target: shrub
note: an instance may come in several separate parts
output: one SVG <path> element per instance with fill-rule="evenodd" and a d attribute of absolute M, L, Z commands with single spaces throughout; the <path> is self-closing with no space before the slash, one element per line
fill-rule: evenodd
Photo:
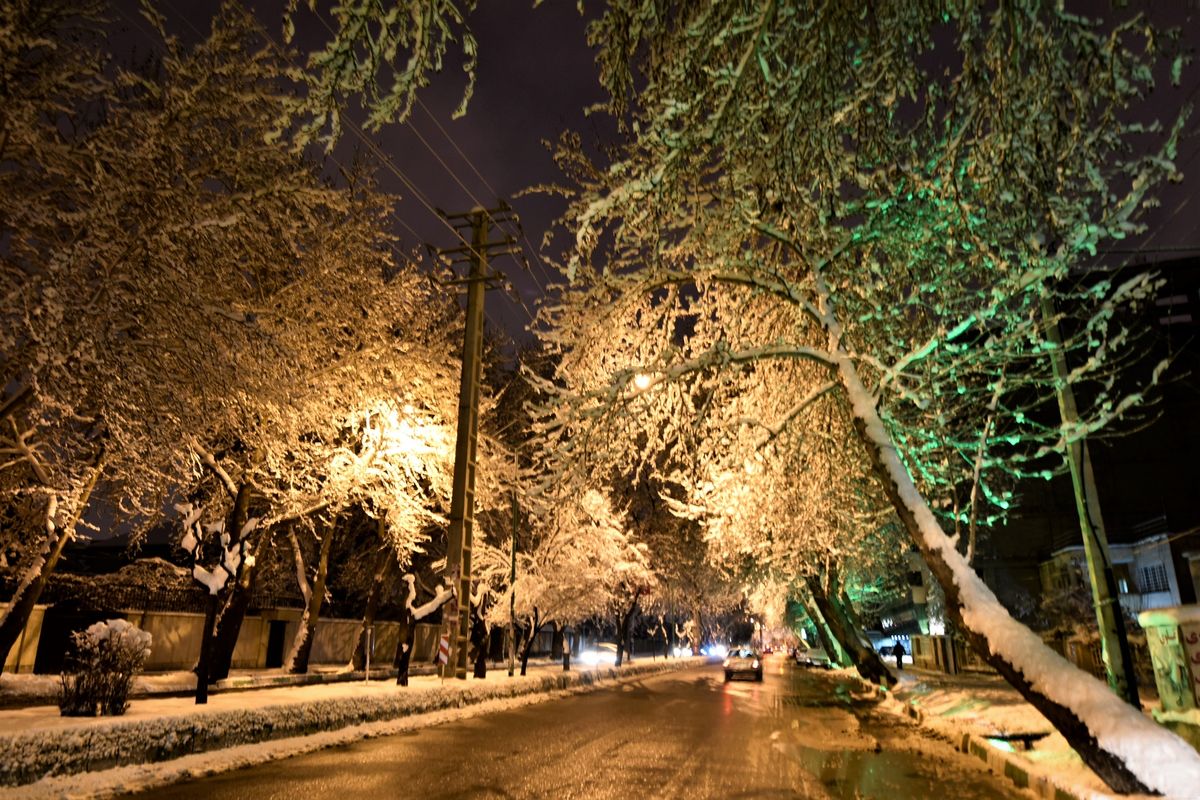
<path fill-rule="evenodd" d="M 72 633 L 74 654 L 61 675 L 62 689 L 59 705 L 61 714 L 67 716 L 123 715 L 128 706 L 128 695 L 134 679 L 150 653 L 152 636 L 121 618 L 95 623 L 84 631 Z"/>

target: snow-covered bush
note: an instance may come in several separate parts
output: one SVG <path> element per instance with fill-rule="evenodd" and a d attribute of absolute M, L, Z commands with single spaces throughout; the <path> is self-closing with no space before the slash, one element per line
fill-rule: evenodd
<path fill-rule="evenodd" d="M 61 674 L 62 692 L 59 702 L 61 715 L 68 716 L 122 715 L 128 706 L 128 695 L 133 682 L 151 651 L 151 635 L 121 618 L 96 623 L 83 631 L 72 634 L 75 653 Z"/>

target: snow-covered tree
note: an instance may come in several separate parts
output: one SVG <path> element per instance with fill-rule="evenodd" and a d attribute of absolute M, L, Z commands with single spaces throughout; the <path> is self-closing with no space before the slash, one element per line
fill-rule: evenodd
<path fill-rule="evenodd" d="M 624 514 L 617 512 L 607 496 L 594 488 L 576 496 L 547 497 L 538 514 L 529 517 L 529 530 L 519 539 L 516 583 L 507 587 L 507 548 L 493 548 L 495 568 L 490 571 L 503 576 L 504 587 L 488 615 L 493 623 L 509 623 L 510 592 L 515 594 L 515 621 L 525 633 L 521 655 L 523 675 L 535 635 L 545 624 L 568 625 L 623 610 L 634 595 L 647 596 L 655 582 L 645 544 L 633 540 Z"/>
<path fill-rule="evenodd" d="M 332 517 L 355 503 L 387 518 L 390 544 L 400 554 L 417 545 L 448 496 L 448 422 L 454 418 L 453 310 L 395 249 L 387 229 L 390 204 L 358 173 L 351 189 L 332 188 L 311 166 L 269 137 L 287 103 L 280 83 L 287 66 L 245 12 L 222 11 L 209 38 L 192 49 L 163 34 L 161 67 L 152 75 L 118 68 L 115 89 L 106 90 L 91 61 L 71 49 L 73 11 L 58 16 L 60 43 L 36 14 L 13 22 L 31 26 L 27 46 L 15 36 L 13 64 L 27 71 L 5 86 L 42 98 L 44 109 L 4 119 L 24 128 L 4 137 L 15 144 L 48 139 L 59 147 L 25 147 L 3 178 L 14 190 L 41 182 L 58 193 L 5 218 L 13 248 L 4 252 L 4 385 L 18 390 L 4 406 L 6 504 L 46 519 L 26 528 L 35 552 L 43 529 L 49 558 L 30 559 L 28 603 L 14 603 L 0 629 L 20 631 L 21 616 L 77 521 L 104 462 L 101 486 L 129 516 L 157 514 L 167 493 L 185 491 L 204 526 L 220 526 L 233 537 L 254 531 L 216 629 L 226 657 L 216 659 L 218 673 L 227 668 L 253 582 L 256 548 L 275 541 L 285 526 L 322 511 Z M 71 100 L 94 113 L 69 128 Z M 34 80 L 61 87 L 61 99 Z M 255 514 L 270 524 L 246 526 Z"/>
<path fill-rule="evenodd" d="M 988 429 L 991 403 L 1036 457 L 1064 449 L 1137 405 L 1160 371 L 1156 366 L 1141 383 L 1104 379 L 1077 421 L 1034 422 L 1023 412 L 1024 396 L 1007 398 L 1003 383 L 1046 350 L 1047 299 L 1082 315 L 1077 359 L 1068 374 L 1024 386 L 1050 399 L 1059 380 L 1078 385 L 1102 374 L 1114 351 L 1129 339 L 1114 310 L 1139 284 L 1104 280 L 1075 292 L 1071 269 L 1102 243 L 1131 235 L 1157 181 L 1172 176 L 1178 126 L 1133 121 L 1134 108 L 1158 74 L 1159 43 L 1138 19 L 1101 22 L 1034 2 L 933 12 L 908 3 L 876 4 L 866 11 L 839 4 L 782 5 L 766 0 L 680 9 L 668 3 L 612 1 L 590 30 L 613 107 L 631 140 L 610 163 L 594 168 L 569 139 L 561 160 L 576 184 L 567 220 L 576 244 L 562 268 L 571 288 L 547 310 L 547 324 L 564 348 L 559 415 L 545 421 L 565 464 L 612 455 L 622 461 L 638 434 L 677 452 L 699 438 L 726 437 L 736 464 L 759 452 L 719 428 L 737 418 L 731 413 L 701 432 L 716 405 L 729 403 L 765 361 L 804 365 L 803 373 L 779 387 L 785 401 L 746 414 L 742 423 L 771 435 L 789 428 L 807 433 L 806 412 L 828 395 L 841 404 L 878 485 L 944 590 L 952 620 L 984 657 L 1058 728 L 1096 773 L 1116 790 L 1187 793 L 1200 771 L 1196 753 L 1044 647 L 1036 635 L 1012 620 L 945 533 L 935 508 L 943 499 L 920 491 L 951 480 L 938 463 L 980 441 L 1003 452 Z M 927 430 L 965 442 L 960 447 L 923 447 Z M 909 426 L 915 408 L 927 413 L 923 429 Z M 674 402 L 650 401 L 654 394 L 677 393 Z"/>
<path fill-rule="evenodd" d="M 474 10 L 475 0 L 399 0 L 387 3 L 355 0 L 338 4 L 332 12 L 336 29 L 324 47 L 309 54 L 303 80 L 305 90 L 290 103 L 287 120 L 300 120 L 295 139 L 301 146 L 317 141 L 332 147 L 342 132 L 342 119 L 350 99 L 357 97 L 367 112 L 366 128 L 377 130 L 388 122 L 403 122 L 410 114 L 418 91 L 428 85 L 432 74 L 441 70 L 448 51 L 458 46 L 467 83 L 456 116 L 462 116 L 474 89 L 477 43 L 465 19 Z M 284 39 L 291 42 L 298 24 L 313 21 L 298 12 L 299 0 L 291 0 L 284 16 Z M 314 0 L 306 4 L 313 15 L 321 14 Z"/>

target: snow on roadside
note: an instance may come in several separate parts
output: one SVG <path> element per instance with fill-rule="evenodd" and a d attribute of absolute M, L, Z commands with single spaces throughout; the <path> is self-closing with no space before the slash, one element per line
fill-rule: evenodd
<path fill-rule="evenodd" d="M 0 790 L 0 794 L 8 800 L 44 800 L 48 798 L 70 798 L 74 800 L 109 797 L 130 792 L 144 791 L 186 780 L 199 778 L 368 739 L 395 734 L 534 704 L 602 688 L 603 684 L 591 684 L 550 692 L 538 692 L 491 700 L 459 708 L 453 708 L 397 719 L 362 724 L 325 732 L 263 742 L 185 756 L 170 761 L 126 766 L 96 772 L 50 777 L 23 786 Z"/>
<path fill-rule="evenodd" d="M 80 773 L 125 770 L 138 774 L 136 765 L 152 766 L 154 761 L 170 775 L 183 759 L 215 754 L 218 750 L 268 744 L 292 737 L 326 736 L 331 731 L 393 722 L 413 715 L 446 710 L 482 702 L 493 702 L 577 687 L 591 686 L 695 664 L 693 658 L 637 664 L 622 668 L 567 673 L 550 671 L 521 678 L 494 672 L 485 680 L 440 685 L 435 677 L 404 689 L 390 683 L 317 685 L 278 690 L 213 696 L 208 707 L 196 707 L 189 698 L 165 698 L 134 705 L 126 718 L 58 718 L 46 707 L 3 712 L 5 728 L 26 730 L 21 734 L 0 736 L 0 786 L 49 782 L 60 787 L 92 780 Z"/>
<path fill-rule="evenodd" d="M 1200 754 L 1177 735 L 1154 722 L 1112 693 L 1103 682 L 1084 672 L 1048 647 L 1035 632 L 1014 620 L 989 587 L 978 576 L 943 529 L 910 476 L 878 412 L 876 400 L 862 382 L 849 356 L 841 350 L 835 352 L 837 366 L 858 421 L 862 424 L 901 501 L 915 521 L 926 550 L 939 554 L 957 586 L 963 624 L 986 640 L 989 649 L 1021 673 L 1035 691 L 1071 712 L 1086 728 L 1100 748 L 1116 757 L 1125 769 L 1144 786 L 1171 797 L 1195 799 L 1200 782 Z M 834 320 L 826 324 L 837 347 L 841 332 Z"/>
<path fill-rule="evenodd" d="M 922 713 L 921 725 L 948 739 L 957 747 L 966 733 L 982 739 L 999 734 L 1050 732 L 1049 736 L 1035 743 L 1031 750 L 1016 749 L 1011 753 L 989 743 L 989 763 L 996 759 L 1016 759 L 1029 774 L 1084 800 L 1151 800 L 1152 795 L 1112 795 L 1104 783 L 1085 764 L 1047 720 L 998 675 L 981 674 L 944 675 L 940 673 L 906 671 L 899 674 L 900 681 L 888 695 L 884 705 L 901 714 L 910 702 Z M 1169 795 L 1185 800 L 1186 795 Z"/>

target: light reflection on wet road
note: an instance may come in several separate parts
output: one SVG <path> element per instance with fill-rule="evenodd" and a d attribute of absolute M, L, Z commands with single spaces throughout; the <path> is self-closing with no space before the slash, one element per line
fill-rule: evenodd
<path fill-rule="evenodd" d="M 138 797 L 286 800 L 385 798 L 553 798 L 835 798 L 839 800 L 898 800 L 943 797 L 970 800 L 1028 797 L 945 744 L 919 738 L 910 723 L 874 709 L 874 701 L 853 696 L 848 684 L 827 673 L 794 667 L 779 655 L 768 661 L 764 683 L 723 683 L 719 665 L 648 678 L 606 690 L 495 713 L 289 759 L 154 791 Z"/>

